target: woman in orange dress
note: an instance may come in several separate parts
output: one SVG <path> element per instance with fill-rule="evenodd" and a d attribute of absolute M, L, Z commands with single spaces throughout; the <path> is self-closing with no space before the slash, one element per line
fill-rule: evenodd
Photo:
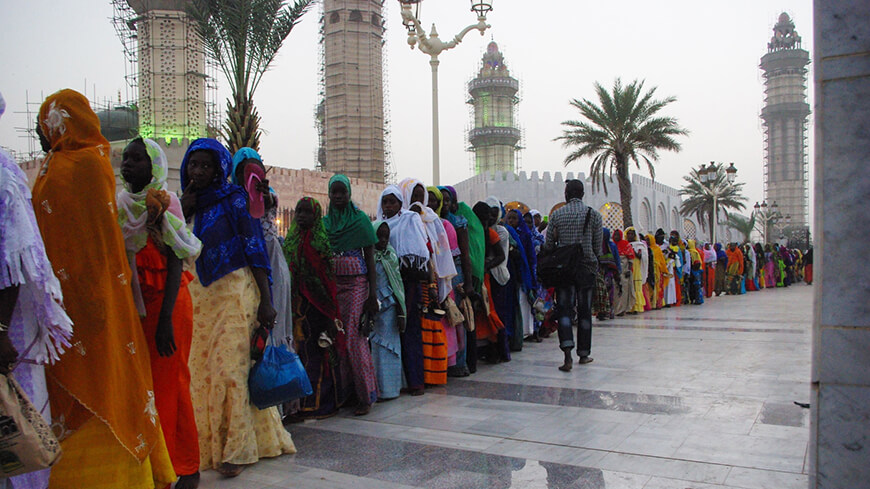
<path fill-rule="evenodd" d="M 118 214 L 134 278 L 131 282 L 150 355 L 156 405 L 174 469 L 180 477 L 175 489 L 195 489 L 199 481 L 199 449 L 197 432 L 190 392 L 190 372 L 188 367 L 193 323 L 193 308 L 187 285 L 192 278 L 189 272 L 183 272 L 183 264 L 191 267 L 201 248 L 201 243 L 186 227 L 178 198 L 167 191 L 168 161 L 161 147 L 153 140 L 137 138 L 128 144 L 123 153 L 121 177 L 125 187 L 118 195 Z"/>
<path fill-rule="evenodd" d="M 49 96 L 39 110 L 38 124 L 50 148 L 32 192 L 36 217 L 49 259 L 60 282 L 67 311 L 75 326 L 71 349 L 46 371 L 53 423 L 64 454 L 51 471 L 50 488 L 161 488 L 176 480 L 162 432 L 156 406 L 147 344 L 139 320 L 130 285 L 132 276 L 124 248 L 124 240 L 117 219 L 114 176 L 109 159 L 110 146 L 100 132 L 100 122 L 83 95 L 67 88 Z"/>

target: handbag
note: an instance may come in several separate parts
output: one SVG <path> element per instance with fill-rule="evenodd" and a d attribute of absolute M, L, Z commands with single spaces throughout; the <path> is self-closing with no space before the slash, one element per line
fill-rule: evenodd
<path fill-rule="evenodd" d="M 0 477 L 6 478 L 51 467 L 61 455 L 61 449 L 58 441 L 48 424 L 32 404 L 16 381 L 10 376 L 0 375 L 0 446 Z"/>
<path fill-rule="evenodd" d="M 589 287 L 595 284 L 595 274 L 587 271 L 583 264 L 584 253 L 581 243 L 557 247 L 551 250 L 542 250 L 538 258 L 537 267 L 537 277 L 546 288 L 558 288 L 576 286 Z M 585 218 L 581 236 L 585 236 L 588 227 L 591 208 L 588 208 Z"/>
<path fill-rule="evenodd" d="M 375 321 L 375 316 L 371 314 L 364 310 L 360 317 L 359 330 L 359 335 L 363 338 L 368 338 L 374 329 Z"/>
<path fill-rule="evenodd" d="M 468 332 L 475 332 L 475 327 L 474 308 L 470 298 L 466 296 L 460 302 L 459 306 L 462 313 L 465 318 L 465 327 Z"/>
<path fill-rule="evenodd" d="M 298 355 L 288 350 L 285 345 L 275 345 L 271 333 L 269 342 L 266 346 L 261 359 L 256 362 L 249 373 L 248 383 L 251 402 L 261 410 L 310 395 L 313 391 L 308 375 Z"/>
<path fill-rule="evenodd" d="M 461 325 L 465 320 L 463 315 L 457 306 L 455 302 L 451 297 L 447 297 L 444 302 L 443 306 L 447 313 L 447 317 L 449 322 L 451 326 L 455 327 Z"/>

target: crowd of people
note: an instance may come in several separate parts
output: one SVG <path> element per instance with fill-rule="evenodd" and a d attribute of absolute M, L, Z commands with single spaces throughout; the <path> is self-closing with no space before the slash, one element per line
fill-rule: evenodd
<path fill-rule="evenodd" d="M 54 467 L 7 480 L 14 487 L 66 488 L 199 486 L 199 470 L 213 469 L 231 478 L 261 458 L 296 452 L 286 423 L 330 417 L 346 406 L 362 417 L 382 402 L 476 373 L 479 363 L 505 363 L 528 342 L 540 342 L 557 331 L 566 373 L 572 369 L 574 349 L 581 365 L 591 362 L 592 321 L 703 302 L 714 294 L 737 294 L 812 280 L 812 254 L 773 245 L 702 244 L 659 229 L 653 234 L 604 228 L 601 215 L 583 203 L 584 184 L 577 180 L 566 181 L 565 202 L 548 215 L 493 196 L 469 206 L 451 186 L 434 187 L 411 177 L 382 190 L 374 223 L 354 202 L 350 180 L 340 173 L 329 180 L 327 205 L 307 196 L 298 201 L 287 236 L 279 236 L 275 224 L 279 199 L 270 188 L 261 156 L 249 147 L 232 154 L 214 138 L 192 141 L 181 163 L 181 198 L 167 191 L 168 161 L 158 143 L 137 137 L 125 147 L 120 171 L 123 189 L 116 195 L 107 142 L 85 96 L 65 89 L 46 98 L 39 112 L 38 129 L 47 154 L 32 191 L 13 160 L 1 152 L 0 209 L 0 374 L 12 374 L 54 429 L 64 454 Z M 248 374 L 267 342 L 297 352 L 313 389 L 312 395 L 261 411 L 250 403 Z M 590 278 L 549 288 L 538 279 L 538 261 L 557 248 L 580 246 L 579 268 Z"/>

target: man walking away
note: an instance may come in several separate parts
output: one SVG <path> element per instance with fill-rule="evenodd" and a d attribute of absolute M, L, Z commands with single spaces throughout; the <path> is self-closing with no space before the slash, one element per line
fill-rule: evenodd
<path fill-rule="evenodd" d="M 598 266 L 598 257 L 601 253 L 602 231 L 602 216 L 582 202 L 585 191 L 583 182 L 579 180 L 567 180 L 565 190 L 566 205 L 556 211 L 550 216 L 544 249 L 550 250 L 560 247 L 581 244 L 583 252 L 583 259 L 581 266 L 589 277 L 595 277 Z M 577 351 L 580 365 L 594 361 L 590 356 L 591 351 L 591 309 L 592 293 L 595 286 L 594 279 L 584 283 L 576 283 L 571 286 L 556 288 L 556 314 L 560 344 L 565 356 L 564 363 L 559 369 L 566 372 L 572 369 L 571 351 L 575 346 L 573 335 L 573 325 L 576 321 L 578 332 Z"/>

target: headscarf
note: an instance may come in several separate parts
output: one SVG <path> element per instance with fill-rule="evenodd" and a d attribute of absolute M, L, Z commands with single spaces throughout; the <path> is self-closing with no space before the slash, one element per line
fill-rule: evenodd
<path fill-rule="evenodd" d="M 512 238 L 516 243 L 521 255 L 520 266 L 521 284 L 525 290 L 532 290 L 536 289 L 537 280 L 535 276 L 536 264 L 536 257 L 530 231 L 522 218 L 521 211 L 514 209 L 508 212 L 516 213 L 518 220 L 518 224 L 516 228 L 508 225 L 505 226 Z"/>
<path fill-rule="evenodd" d="M 52 414 L 56 419 L 65 418 L 68 429 L 75 430 L 90 419 L 106 425 L 123 449 L 140 463 L 145 461 L 162 436 L 150 409 L 148 392 L 153 390 L 146 342 L 142 332 L 129 284 L 131 273 L 124 251 L 124 239 L 117 220 L 116 183 L 110 160 L 110 146 L 100 132 L 100 122 L 85 96 L 67 88 L 48 96 L 40 108 L 38 121 L 51 149 L 31 190 L 35 216 L 49 260 L 61 283 L 67 313 L 75 325 L 72 350 L 63 355 L 46 377 L 52 397 Z M 131 356 L 127 345 L 140 353 Z"/>
<path fill-rule="evenodd" d="M 623 238 L 624 235 L 622 230 L 617 229 L 613 233 L 613 240 L 616 246 L 617 250 L 616 256 L 624 256 L 630 259 L 634 259 L 635 255 L 634 250 L 630 242 Z M 634 230 L 634 228 L 628 228 L 626 232 L 630 229 Z"/>
<path fill-rule="evenodd" d="M 492 195 L 486 198 L 485 203 L 491 208 L 495 208 L 499 210 L 499 218 L 496 224 L 500 224 L 506 213 L 504 208 L 500 200 Z"/>
<path fill-rule="evenodd" d="M 441 211 L 443 207 L 443 197 L 442 192 L 439 187 L 433 186 L 429 186 L 425 188 L 427 192 L 432 192 L 435 196 L 437 200 L 438 205 L 434 210 L 437 215 L 441 216 Z"/>
<path fill-rule="evenodd" d="M 134 297 L 140 316 L 145 316 L 145 306 L 139 282 L 135 255 L 146 245 L 149 234 L 155 239 L 155 243 L 169 247 L 178 258 L 185 261 L 187 266 L 191 266 L 202 248 L 201 242 L 185 225 L 180 203 L 176 195 L 167 191 L 168 161 L 162 149 L 154 140 L 144 138 L 143 142 L 151 163 L 151 181 L 140 191 L 134 194 L 130 189 L 130 184 L 120 177 L 125 187 L 117 194 L 118 220 L 124 236 L 126 249 L 133 276 L 132 284 Z"/>
<path fill-rule="evenodd" d="M 468 222 L 466 218 L 453 212 L 448 210 L 446 218 L 455 229 L 466 229 L 468 226 Z M 443 196 L 444 192 L 448 192 L 453 200 L 459 204 L 456 192 L 454 188 L 450 186 L 438 186 L 439 190 L 441 190 Z"/>
<path fill-rule="evenodd" d="M 696 243 L 694 239 L 689 239 L 687 247 L 689 251 L 693 265 L 696 264 L 702 265 L 704 260 L 703 260 L 699 251 L 696 247 Z"/>
<path fill-rule="evenodd" d="M 147 225 L 149 220 L 161 220 L 160 228 L 163 243 L 172 249 L 175 255 L 182 260 L 195 257 L 201 249 L 201 242 L 189 231 L 185 225 L 180 203 L 176 195 L 167 191 L 168 161 L 163 149 L 152 139 L 143 139 L 144 144 L 152 165 L 151 180 L 139 193 L 132 193 L 128 182 L 121 176 L 124 187 L 117 195 L 119 222 L 124 233 L 126 250 L 137 253 L 145 246 L 148 235 Z M 158 215 L 148 216 L 152 209 L 147 208 L 146 197 L 157 192 L 166 193 L 170 204 L 159 208 Z"/>
<path fill-rule="evenodd" d="M 341 183 L 346 187 L 349 200 L 347 206 L 343 209 L 338 209 L 330 203 L 327 214 L 323 219 L 325 227 L 329 236 L 332 252 L 339 253 L 351 250 L 361 249 L 373 245 L 377 240 L 368 217 L 350 198 L 352 194 L 350 181 L 348 177 L 342 174 L 336 174 L 329 180 L 328 190 L 336 183 Z"/>
<path fill-rule="evenodd" d="M 445 280 L 445 288 L 450 289 L 447 285 L 453 277 L 457 275 L 446 232 L 439 216 L 428 205 L 428 193 L 421 181 L 411 178 L 407 178 L 400 183 L 403 196 L 402 206 L 405 211 L 409 209 L 412 195 L 415 188 L 419 185 L 424 188 L 421 217 L 432 252 L 432 256 L 435 267 L 436 274 L 439 280 Z M 439 291 L 443 288 L 439 287 Z"/>
<path fill-rule="evenodd" d="M 2 93 L 0 93 L 0 118 L 5 112 L 6 106 L 6 102 L 4 98 L 3 97 Z"/>
<path fill-rule="evenodd" d="M 471 208 L 464 202 L 459 202 L 458 207 L 458 215 L 462 217 L 467 221 L 468 229 L 469 255 L 473 280 L 472 281 L 473 286 L 479 291 L 480 286 L 483 282 L 485 269 L 484 263 L 485 261 L 486 239 L 485 231 L 484 227 Z"/>
<path fill-rule="evenodd" d="M 726 252 L 722 249 L 722 245 L 719 243 L 715 243 L 713 247 L 716 253 L 717 262 L 720 261 L 727 267 L 728 261 L 728 256 Z"/>
<path fill-rule="evenodd" d="M 405 208 L 402 192 L 396 185 L 390 185 L 385 188 L 378 202 L 377 219 L 387 223 L 391 230 L 390 237 L 390 243 L 396 251 L 402 265 L 408 268 L 425 269 L 429 260 L 430 254 L 427 244 L 428 239 L 420 215 Z M 382 199 L 388 195 L 392 195 L 403 205 L 396 214 L 388 219 L 385 215 L 382 208 Z"/>
<path fill-rule="evenodd" d="M 306 299 L 319 311 L 330 320 L 338 319 L 337 298 L 337 286 L 332 267 L 332 252 L 329 239 L 322 217 L 322 208 L 319 202 L 311 197 L 303 197 L 297 202 L 296 208 L 304 202 L 311 204 L 314 215 L 314 222 L 310 229 L 304 230 L 299 227 L 296 218 L 292 222 L 282 247 L 291 273 L 292 284 L 291 289 Z"/>
<path fill-rule="evenodd" d="M 249 147 L 242 147 L 232 156 L 232 168 L 230 175 L 231 183 L 235 185 L 245 186 L 245 182 L 239 182 L 236 175 L 238 166 L 244 161 L 248 159 L 254 159 L 258 161 L 263 162 L 262 158 L 257 151 Z"/>
<path fill-rule="evenodd" d="M 380 250 L 374 246 L 374 258 L 376 262 L 380 262 L 387 276 L 389 284 L 398 303 L 403 315 L 407 314 L 405 301 L 404 288 L 400 270 L 399 258 L 393 246 L 388 243 L 385 250 Z M 381 225 L 388 224 L 384 221 L 378 220 L 372 223 L 373 230 L 376 234 Z"/>
<path fill-rule="evenodd" d="M 662 275 L 668 273 L 667 266 L 667 262 L 660 246 L 655 241 L 654 235 L 648 233 L 647 238 L 648 242 L 653 255 L 653 265 L 655 270 Z M 661 231 L 660 235 L 664 235 L 664 231 L 660 230 Z"/>
<path fill-rule="evenodd" d="M 744 272 L 744 259 L 742 252 L 738 246 L 735 246 L 732 251 L 729 247 L 726 251 L 728 262 L 727 273 L 730 275 L 742 275 Z"/>
<path fill-rule="evenodd" d="M 599 258 L 599 263 L 608 266 L 610 266 L 620 272 L 621 272 L 621 266 L 617 246 L 610 238 L 611 234 L 609 228 L 604 227 L 602 230 L 602 254 Z"/>
<path fill-rule="evenodd" d="M 247 210 L 247 202 L 244 190 L 228 181 L 232 166 L 231 156 L 227 149 L 217 140 L 209 138 L 201 138 L 192 142 L 186 152 L 181 165 L 181 190 L 185 190 L 189 184 L 189 178 L 187 174 L 187 164 L 192 153 L 202 150 L 209 151 L 220 167 L 213 184 L 196 192 L 195 222 L 193 232 L 202 242 L 202 251 L 196 262 L 196 273 L 202 285 L 207 286 L 231 272 L 247 266 L 261 268 L 271 273 L 270 264 L 260 223 L 252 217 Z"/>
<path fill-rule="evenodd" d="M 69 345 L 73 332 L 72 323 L 63 308 L 63 296 L 60 283 L 46 254 L 44 243 L 35 219 L 27 177 L 9 154 L 0 148 L 0 229 L 4 230 L 0 241 L 0 290 L 18 285 L 19 289 L 17 300 L 9 325 L 8 335 L 20 356 L 39 364 L 54 363 Z M 5 107 L 0 93 L 0 116 Z M 30 351 L 24 352 L 31 344 Z"/>

